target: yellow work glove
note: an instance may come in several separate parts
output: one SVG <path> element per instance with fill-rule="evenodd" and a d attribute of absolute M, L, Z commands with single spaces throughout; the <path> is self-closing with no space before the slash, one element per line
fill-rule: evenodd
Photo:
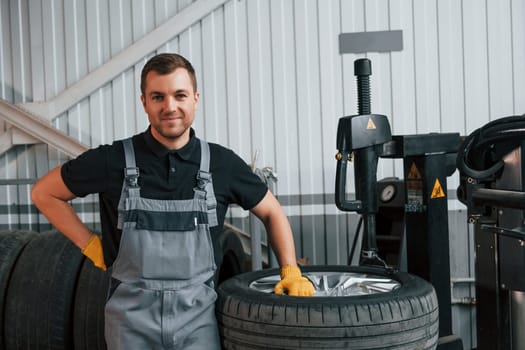
<path fill-rule="evenodd" d="M 306 278 L 302 276 L 299 267 L 290 265 L 282 267 L 280 271 L 281 281 L 277 283 L 274 289 L 275 294 L 282 294 L 286 291 L 289 296 L 312 296 L 314 293 L 314 288 L 311 282 Z"/>
<path fill-rule="evenodd" d="M 91 238 L 83 249 L 81 250 L 83 254 L 93 262 L 95 266 L 105 271 L 107 270 L 104 260 L 102 246 L 100 238 L 97 234 L 92 234 Z"/>

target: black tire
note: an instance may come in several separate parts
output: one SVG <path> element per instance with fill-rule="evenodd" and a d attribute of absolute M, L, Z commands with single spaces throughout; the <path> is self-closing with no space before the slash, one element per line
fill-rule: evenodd
<path fill-rule="evenodd" d="M 220 285 L 224 281 L 245 271 L 246 259 L 239 234 L 233 230 L 228 228 L 224 228 L 221 235 L 221 252 L 222 256 L 220 260 L 220 264 L 217 272 L 216 285 Z"/>
<path fill-rule="evenodd" d="M 76 290 L 74 313 L 74 350 L 104 350 L 107 348 L 104 337 L 104 310 L 110 277 L 110 273 L 97 268 L 89 259 L 85 259 L 80 272 Z"/>
<path fill-rule="evenodd" d="M 20 255 L 13 271 L 7 291 L 5 311 L 8 318 L 5 323 L 6 350 L 38 349 L 69 350 L 73 349 L 72 313 L 74 292 L 80 266 L 83 256 L 78 248 L 58 232 L 49 232 L 36 235 L 26 246 Z"/>
<path fill-rule="evenodd" d="M 342 266 L 311 266 L 302 268 L 304 273 L 313 272 L 353 272 L 384 276 L 397 281 L 401 284 L 400 288 L 389 292 L 359 296 L 321 297 L 292 297 L 265 293 L 249 288 L 250 283 L 261 278 L 279 274 L 278 270 L 274 269 L 251 272 L 239 275 L 221 284 L 218 289 L 217 315 L 224 349 L 404 349 L 408 350 L 421 349 L 435 349 L 439 334 L 437 297 L 433 287 L 427 282 L 418 277 L 402 272 L 391 274 L 382 269 Z"/>
<path fill-rule="evenodd" d="M 27 243 L 35 234 L 35 232 L 27 231 L 0 231 L 0 349 L 5 349 L 4 326 L 4 312 L 6 292 L 14 265 L 22 250 Z"/>

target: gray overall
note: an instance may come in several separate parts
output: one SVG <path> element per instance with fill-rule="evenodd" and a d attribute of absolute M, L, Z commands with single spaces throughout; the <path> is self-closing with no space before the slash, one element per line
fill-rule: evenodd
<path fill-rule="evenodd" d="M 105 310 L 105 337 L 109 350 L 182 349 L 221 349 L 214 309 L 216 295 L 211 282 L 215 269 L 213 250 L 209 227 L 217 225 L 216 204 L 209 166 L 209 145 L 201 140 L 201 161 L 193 200 L 161 200 L 141 198 L 138 183 L 139 170 L 136 166 L 133 146 L 130 138 L 124 141 L 126 162 L 125 179 L 119 204 L 119 226 L 122 230 L 119 252 L 112 268 L 112 282 Z"/>

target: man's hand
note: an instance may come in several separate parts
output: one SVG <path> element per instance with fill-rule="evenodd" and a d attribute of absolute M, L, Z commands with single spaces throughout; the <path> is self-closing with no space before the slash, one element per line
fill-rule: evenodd
<path fill-rule="evenodd" d="M 93 233 L 87 244 L 81 251 L 87 257 L 93 262 L 95 266 L 105 271 L 107 270 L 104 260 L 102 246 L 101 241 L 98 235 L 94 234 Z"/>
<path fill-rule="evenodd" d="M 277 283 L 274 289 L 275 294 L 282 294 L 286 291 L 289 296 L 312 296 L 314 293 L 314 288 L 311 282 L 306 278 L 302 276 L 299 267 L 291 265 L 283 266 L 280 271 L 281 281 Z"/>

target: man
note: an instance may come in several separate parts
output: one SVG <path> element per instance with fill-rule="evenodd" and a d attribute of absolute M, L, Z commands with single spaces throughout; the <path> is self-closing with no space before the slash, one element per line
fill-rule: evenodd
<path fill-rule="evenodd" d="M 220 349 L 214 306 L 216 296 L 212 281 L 216 267 L 211 236 L 216 236 L 221 230 L 228 205 L 232 202 L 252 211 L 264 223 L 281 268 L 281 282 L 275 286 L 275 293 L 302 296 L 313 295 L 313 287 L 297 268 L 292 232 L 286 216 L 276 199 L 238 156 L 224 147 L 199 140 L 191 127 L 199 99 L 194 69 L 184 57 L 176 54 L 160 54 L 148 60 L 141 74 L 141 100 L 150 124 L 146 131 L 130 138 L 90 150 L 43 176 L 33 187 L 32 196 L 34 203 L 55 227 L 77 245 L 94 264 L 103 269 L 110 265 L 112 278 L 105 311 L 105 337 L 109 349 Z M 67 201 L 90 193 L 99 193 L 102 230 L 102 240 L 82 223 Z"/>

